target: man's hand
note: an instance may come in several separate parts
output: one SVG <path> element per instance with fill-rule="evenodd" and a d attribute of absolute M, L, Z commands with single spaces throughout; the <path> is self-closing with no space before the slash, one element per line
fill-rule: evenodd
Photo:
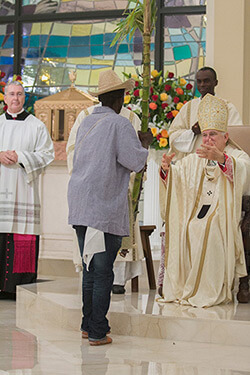
<path fill-rule="evenodd" d="M 197 155 L 201 158 L 205 158 L 209 160 L 213 160 L 218 162 L 222 164 L 224 163 L 224 153 L 221 151 L 210 141 L 209 144 L 201 144 L 201 148 L 198 148 L 196 151 Z"/>
<path fill-rule="evenodd" d="M 200 127 L 198 122 L 197 122 L 191 127 L 193 128 L 191 128 L 194 134 L 196 135 L 201 134 L 201 132 Z"/>
<path fill-rule="evenodd" d="M 0 163 L 6 165 L 11 165 L 17 163 L 18 159 L 18 156 L 15 151 L 13 151 L 7 150 L 9 151 L 4 151 L 0 152 Z"/>
<path fill-rule="evenodd" d="M 175 155 L 175 153 L 171 154 L 172 155 L 167 155 L 164 153 L 162 158 L 161 167 L 163 170 L 165 172 L 169 170 L 170 164 L 172 160 Z"/>
<path fill-rule="evenodd" d="M 149 145 L 151 144 L 153 140 L 153 136 L 151 131 L 149 128 L 147 132 L 144 132 L 138 131 L 138 135 L 142 145 L 144 148 L 148 149 Z"/>

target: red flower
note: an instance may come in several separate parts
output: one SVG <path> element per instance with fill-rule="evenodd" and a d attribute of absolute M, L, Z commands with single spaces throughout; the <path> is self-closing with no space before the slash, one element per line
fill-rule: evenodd
<path fill-rule="evenodd" d="M 173 100 L 176 105 L 180 100 L 179 97 L 174 97 Z"/>
<path fill-rule="evenodd" d="M 187 91 L 188 90 L 191 90 L 193 86 L 191 85 L 193 84 L 188 83 L 186 86 Z"/>
<path fill-rule="evenodd" d="M 170 72 L 168 74 L 168 78 L 170 78 L 170 79 L 174 77 L 174 73 Z"/>
<path fill-rule="evenodd" d="M 171 85 L 166 84 L 164 88 L 166 92 L 170 91 L 171 87 Z"/>
<path fill-rule="evenodd" d="M 150 89 L 150 93 L 153 94 L 153 87 L 151 85 Z"/>
<path fill-rule="evenodd" d="M 134 94 L 135 97 L 139 97 L 139 89 L 136 89 L 133 94 Z"/>
<path fill-rule="evenodd" d="M 135 81 L 135 87 L 138 87 L 139 86 L 139 82 L 137 81 Z"/>
<path fill-rule="evenodd" d="M 172 119 L 173 117 L 173 116 L 172 112 L 168 112 L 170 113 L 167 113 L 166 117 L 168 118 L 166 119 Z"/>
<path fill-rule="evenodd" d="M 187 102 L 187 100 L 184 100 L 183 104 L 186 104 Z"/>
<path fill-rule="evenodd" d="M 6 104 L 3 108 L 3 111 L 6 112 L 8 107 Z"/>
<path fill-rule="evenodd" d="M 19 75 L 17 75 L 16 79 L 17 81 L 21 81 L 22 79 L 23 78 Z"/>
<path fill-rule="evenodd" d="M 152 99 L 153 101 L 157 101 L 158 97 L 158 95 L 152 95 Z"/>
<path fill-rule="evenodd" d="M 5 72 L 1 72 L 0 77 L 1 78 L 2 78 L 6 75 Z"/>
<path fill-rule="evenodd" d="M 162 109 L 164 109 L 169 106 L 168 105 L 167 103 L 162 103 L 161 105 Z"/>
<path fill-rule="evenodd" d="M 130 91 L 128 91 L 124 94 L 127 95 L 131 94 L 130 93 Z"/>
<path fill-rule="evenodd" d="M 158 141 L 159 140 L 160 140 L 161 137 L 162 139 L 162 136 L 160 132 L 156 137 Z"/>

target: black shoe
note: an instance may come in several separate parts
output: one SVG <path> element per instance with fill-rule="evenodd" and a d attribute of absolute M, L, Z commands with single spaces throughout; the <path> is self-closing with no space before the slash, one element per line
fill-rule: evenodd
<path fill-rule="evenodd" d="M 123 285 L 116 285 L 114 284 L 112 288 L 113 295 L 114 294 L 125 294 L 125 289 Z"/>
<path fill-rule="evenodd" d="M 0 299 L 11 300 L 16 300 L 16 293 L 13 293 L 1 291 L 0 294 Z"/>

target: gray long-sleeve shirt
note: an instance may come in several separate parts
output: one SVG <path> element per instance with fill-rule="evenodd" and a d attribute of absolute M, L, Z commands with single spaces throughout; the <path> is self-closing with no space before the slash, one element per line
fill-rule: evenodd
<path fill-rule="evenodd" d="M 140 142 L 129 120 L 117 114 L 108 107 L 96 107 L 92 114 L 84 119 L 78 129 L 76 140 L 72 174 L 68 188 L 69 220 L 69 224 L 89 226 L 111 234 L 123 236 L 129 235 L 128 201 L 127 196 L 130 173 L 132 171 L 139 172 L 145 165 L 148 153 L 146 149 L 142 147 Z M 94 124 L 97 125 L 91 129 Z"/>

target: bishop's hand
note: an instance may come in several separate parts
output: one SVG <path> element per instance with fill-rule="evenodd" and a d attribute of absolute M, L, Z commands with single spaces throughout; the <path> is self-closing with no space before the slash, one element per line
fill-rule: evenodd
<path fill-rule="evenodd" d="M 164 172 L 168 171 L 170 166 L 171 162 L 175 155 L 175 153 L 173 153 L 170 155 L 168 155 L 164 153 L 162 157 L 161 166 L 161 167 Z"/>
<path fill-rule="evenodd" d="M 217 148 L 214 143 L 210 140 L 208 144 L 201 144 L 200 149 L 199 147 L 196 151 L 196 153 L 200 158 L 204 158 L 209 160 L 213 160 L 223 164 L 225 159 L 224 154 L 224 153 Z"/>

